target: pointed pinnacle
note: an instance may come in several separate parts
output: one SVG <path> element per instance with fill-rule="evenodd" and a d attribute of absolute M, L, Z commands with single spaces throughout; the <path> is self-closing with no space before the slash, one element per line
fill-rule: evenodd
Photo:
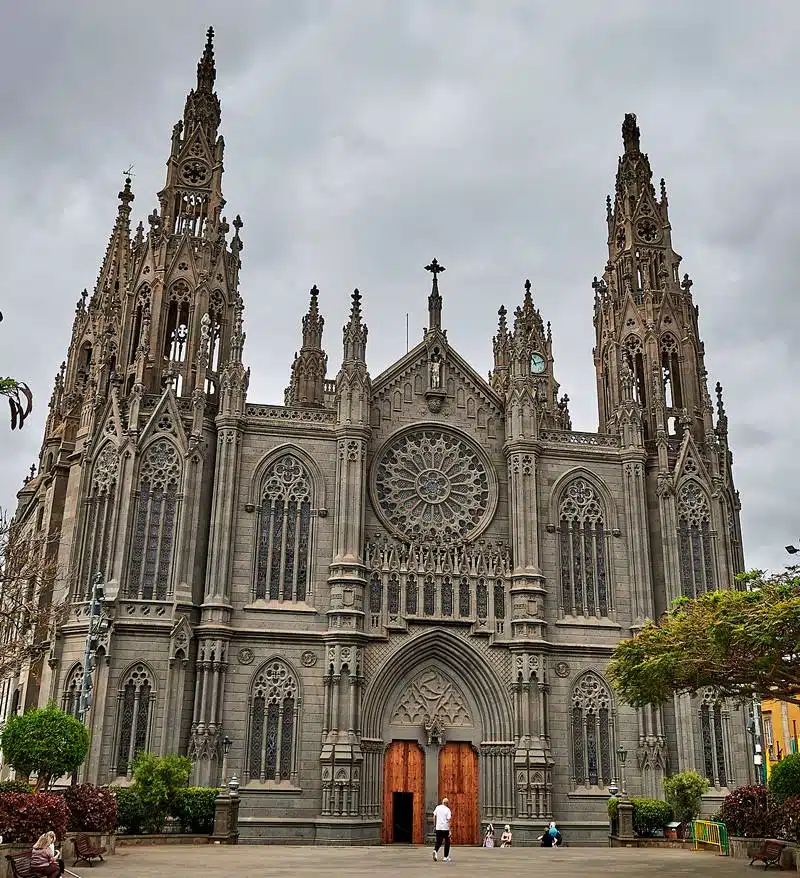
<path fill-rule="evenodd" d="M 358 289 L 356 287 L 351 296 L 351 312 L 350 316 L 351 322 L 355 323 L 360 322 L 361 314 L 361 295 Z"/>
<path fill-rule="evenodd" d="M 310 298 L 309 313 L 318 313 L 318 301 L 319 291 L 316 285 L 313 285 L 310 291 Z"/>
<path fill-rule="evenodd" d="M 216 74 L 214 58 L 214 48 L 213 43 L 214 31 L 213 27 L 209 27 L 207 33 L 207 39 L 203 53 L 197 67 L 197 90 L 210 93 L 213 89 Z"/>
<path fill-rule="evenodd" d="M 637 118 L 635 114 L 631 113 L 627 113 L 624 118 L 622 129 L 623 142 L 626 153 L 638 153 L 640 150 L 640 130 L 637 124 Z"/>

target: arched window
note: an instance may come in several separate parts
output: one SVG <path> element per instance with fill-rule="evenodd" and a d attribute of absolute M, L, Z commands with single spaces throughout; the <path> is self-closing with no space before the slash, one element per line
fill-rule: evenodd
<path fill-rule="evenodd" d="M 132 763 L 138 754 L 147 751 L 149 744 L 152 706 L 155 698 L 154 682 L 147 667 L 141 662 L 132 667 L 124 678 L 118 693 L 116 770 L 118 776 L 127 775 L 130 771 Z"/>
<path fill-rule="evenodd" d="M 711 785 L 717 788 L 726 787 L 728 783 L 725 748 L 724 720 L 722 703 L 718 700 L 713 690 L 709 689 L 703 693 L 700 709 L 701 738 L 703 750 L 703 764 L 705 775 Z"/>
<path fill-rule="evenodd" d="M 66 680 L 62 696 L 62 710 L 66 713 L 74 717 L 78 717 L 80 705 L 80 697 L 84 672 L 82 664 L 77 664 L 70 672 Z"/>
<path fill-rule="evenodd" d="M 597 491 L 586 479 L 578 478 L 569 484 L 563 494 L 559 507 L 560 531 L 559 543 L 560 549 L 561 591 L 563 608 L 566 615 L 603 617 L 608 615 L 610 601 L 607 576 L 605 514 Z"/>
<path fill-rule="evenodd" d="M 172 362 L 181 362 L 185 360 L 189 332 L 190 306 L 191 289 L 185 280 L 177 280 L 169 292 L 167 316 L 164 334 L 163 347 L 163 358 Z"/>
<path fill-rule="evenodd" d="M 298 684 L 294 675 L 284 662 L 276 659 L 267 664 L 255 677 L 249 703 L 249 737 L 247 755 L 246 782 L 254 781 L 279 783 L 288 781 L 296 785 L 299 718 Z"/>
<path fill-rule="evenodd" d="M 641 339 L 635 335 L 631 334 L 624 339 L 622 352 L 634 377 L 634 398 L 643 408 L 647 409 L 646 386 L 644 363 Z"/>
<path fill-rule="evenodd" d="M 111 538 L 115 496 L 119 465 L 119 458 L 117 450 L 112 444 L 106 444 L 100 452 L 94 463 L 88 496 L 86 502 L 81 571 L 76 596 L 85 597 L 89 595 L 93 580 L 97 573 L 105 574 L 108 559 Z"/>
<path fill-rule="evenodd" d="M 610 690 L 601 678 L 593 672 L 587 672 L 578 679 L 573 687 L 571 697 L 571 718 L 573 777 L 575 785 L 585 787 L 605 787 L 611 783 L 613 770 L 612 766 L 613 754 L 612 703 Z"/>
<path fill-rule="evenodd" d="M 270 467 L 266 475 L 261 495 L 259 538 L 256 568 L 255 599 L 262 599 L 292 601 L 305 601 L 310 589 L 311 551 L 311 517 L 312 479 L 303 464 L 293 455 L 285 454 Z"/>
<path fill-rule="evenodd" d="M 134 598 L 164 600 L 172 593 L 171 577 L 176 527 L 177 500 L 182 470 L 179 451 L 169 440 L 159 439 L 148 448 L 141 464 L 132 542 L 129 576 L 126 585 L 126 596 Z"/>
<path fill-rule="evenodd" d="M 667 408 L 683 408 L 682 390 L 680 380 L 680 372 L 677 342 L 671 334 L 666 334 L 661 340 L 662 375 L 664 387 L 665 404 Z"/>
<path fill-rule="evenodd" d="M 129 363 L 133 363 L 141 346 L 147 346 L 149 339 L 150 319 L 150 305 L 151 291 L 148 284 L 144 284 L 138 291 L 131 334 L 130 338 Z"/>
<path fill-rule="evenodd" d="M 682 594 L 687 597 L 694 598 L 703 592 L 715 589 L 714 556 L 710 526 L 710 507 L 705 493 L 697 482 L 691 480 L 684 483 L 678 492 L 679 548 Z"/>

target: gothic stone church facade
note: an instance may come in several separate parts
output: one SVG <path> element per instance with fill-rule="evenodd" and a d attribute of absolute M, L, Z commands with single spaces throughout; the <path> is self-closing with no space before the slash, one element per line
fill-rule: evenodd
<path fill-rule="evenodd" d="M 319 292 L 313 287 L 284 405 L 250 401 L 244 355 L 241 220 L 222 216 L 223 143 L 211 31 L 182 118 L 173 129 L 165 183 L 148 226 L 131 230 L 132 187 L 126 179 L 96 288 L 78 301 L 68 356 L 55 382 L 38 468 L 19 493 L 18 523 L 48 535 L 64 576 L 72 613 L 22 675 L 3 686 L 4 711 L 55 701 L 75 711 L 82 670 L 88 592 L 98 571 L 106 582 L 110 627 L 97 652 L 86 781 L 126 784 L 137 752 L 188 754 L 197 784 L 223 783 L 222 739 L 233 741 L 224 770 L 241 781 L 241 838 L 333 842 L 423 841 L 436 799 L 446 793 L 454 804 L 456 842 L 477 842 L 479 821 L 513 824 L 519 844 L 536 838 L 545 819 L 555 818 L 574 839 L 604 837 L 608 788 L 624 774 L 628 792 L 659 797 L 664 774 L 694 767 L 710 779 L 713 797 L 751 780 L 743 711 L 708 694 L 638 711 L 619 702 L 603 673 L 614 645 L 681 596 L 729 585 L 744 563 L 722 395 L 712 405 L 690 281 L 673 249 L 664 181 L 657 193 L 634 115 L 625 116 L 615 192 L 607 201 L 608 262 L 593 286 L 599 432 L 572 431 L 566 395 L 559 397 L 553 341 L 527 283 L 511 316 L 501 307 L 488 380 L 458 354 L 442 325 L 443 266 L 431 262 L 428 326 L 421 342 L 379 376 L 369 374 L 361 295 L 354 291 L 338 374 L 328 378 Z"/>

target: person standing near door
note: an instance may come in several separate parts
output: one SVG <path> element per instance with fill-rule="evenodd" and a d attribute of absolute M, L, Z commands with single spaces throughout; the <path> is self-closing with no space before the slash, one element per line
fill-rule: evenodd
<path fill-rule="evenodd" d="M 444 847 L 444 853 L 443 862 L 450 862 L 450 830 L 452 815 L 448 798 L 444 797 L 439 805 L 434 809 L 433 815 L 436 841 L 433 853 L 433 860 L 438 861 L 438 852 L 443 843 Z"/>

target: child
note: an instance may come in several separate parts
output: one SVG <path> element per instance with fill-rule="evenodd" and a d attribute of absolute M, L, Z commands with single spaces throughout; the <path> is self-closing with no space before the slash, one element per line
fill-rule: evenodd
<path fill-rule="evenodd" d="M 487 826 L 483 842 L 483 846 L 487 848 L 493 848 L 495 845 L 495 832 L 493 824 L 489 823 Z"/>

